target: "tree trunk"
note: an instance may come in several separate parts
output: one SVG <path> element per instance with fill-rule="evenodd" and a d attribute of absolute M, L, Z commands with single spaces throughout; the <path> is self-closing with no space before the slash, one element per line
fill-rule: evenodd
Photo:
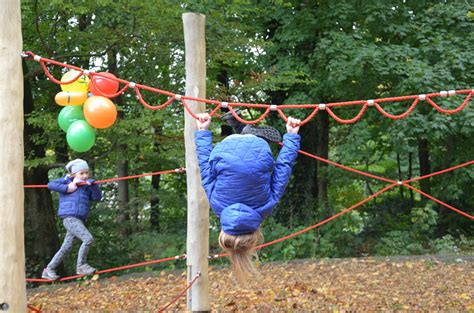
<path fill-rule="evenodd" d="M 47 188 L 33 188 L 31 189 L 25 189 L 25 197 L 24 201 L 25 211 L 25 236 L 26 258 L 26 273 L 35 276 L 40 275 L 43 268 L 55 253 L 59 247 L 59 241 L 58 234 L 55 222 L 55 214 L 51 194 Z M 37 128 L 25 123 L 24 136 L 25 154 L 41 158 L 45 156 L 45 148 L 35 144 L 30 140 L 31 136 L 41 131 Z M 25 184 L 46 184 L 48 181 L 48 168 L 44 166 L 39 166 L 31 169 L 25 168 L 24 173 L 24 180 Z M 24 95 L 23 106 L 25 116 L 33 111 L 34 107 L 30 82 L 28 78 L 24 82 Z M 23 66 L 24 74 L 28 72 L 25 61 L 23 61 Z M 61 273 L 63 268 L 59 268 Z"/>
<path fill-rule="evenodd" d="M 323 158 L 328 159 L 329 151 L 329 114 L 325 111 L 320 111 L 317 115 L 318 130 L 318 134 L 317 155 Z M 319 206 L 326 210 L 328 207 L 328 182 L 327 163 L 322 162 L 318 162 L 318 170 L 317 168 L 319 178 L 318 183 L 318 200 Z"/>
<path fill-rule="evenodd" d="M 128 237 L 130 234 L 130 228 L 128 224 L 130 219 L 129 208 L 129 180 L 121 180 L 117 182 L 118 184 L 119 214 L 117 218 L 117 222 L 119 223 L 119 232 L 120 236 L 124 237 Z M 116 166 L 117 170 L 117 174 L 119 177 L 128 176 L 128 161 L 126 155 L 126 145 L 118 144 L 117 147 L 117 161 Z"/>
<path fill-rule="evenodd" d="M 152 177 L 152 182 L 151 182 L 153 190 L 151 200 L 151 204 L 150 221 L 151 229 L 157 232 L 160 232 L 160 213 L 161 213 L 159 208 L 160 200 L 159 196 L 156 194 L 158 191 L 160 187 L 161 175 L 157 175 Z"/>
<path fill-rule="evenodd" d="M 160 199 L 158 193 L 160 187 L 161 175 L 152 176 L 151 184 L 152 186 L 152 191 L 150 205 L 150 223 L 151 229 L 157 232 L 161 231 L 160 230 L 160 209 L 159 205 L 160 203 Z M 155 138 L 159 138 L 162 133 L 162 128 L 163 127 L 159 126 L 154 127 Z M 154 145 L 154 150 L 157 155 L 160 153 L 160 144 L 158 140 L 155 140 Z M 158 169 L 156 168 L 152 171 L 157 171 Z"/>
<path fill-rule="evenodd" d="M 0 153 L 1 157 L 0 168 L 0 299 L 0 310 L 9 310 L 9 312 L 26 312 L 26 306 L 24 228 L 24 207 L 23 168 L 24 164 L 23 129 L 23 79 L 20 53 L 22 49 L 21 16 L 20 0 L 7 0 L 2 2 L 2 8 L 0 12 L 0 66 L 2 75 L 0 77 Z"/>
<path fill-rule="evenodd" d="M 120 180 L 118 183 L 118 200 L 119 200 L 117 221 L 119 225 L 119 235 L 122 237 L 128 237 L 130 234 L 130 227 L 129 223 L 130 219 L 129 204 L 130 197 L 129 196 L 129 180 Z M 118 177 L 128 176 L 128 168 L 127 145 L 116 142 L 117 155 L 116 168 Z M 118 66 L 117 61 L 117 56 L 118 52 L 113 48 L 108 54 L 108 73 L 116 74 Z M 113 100 L 119 107 L 122 103 L 122 97 L 118 96 Z M 118 111 L 117 120 L 122 119 L 123 117 L 122 111 Z"/>
<path fill-rule="evenodd" d="M 229 88 L 229 84 L 228 71 L 224 68 L 224 64 L 220 64 L 222 65 L 220 66 L 221 70 L 217 76 L 217 80 L 222 87 L 222 88 L 225 92 L 221 95 L 223 99 L 225 99 L 229 98 L 228 90 Z M 224 123 L 221 123 L 221 136 L 223 137 L 231 135 L 233 132 L 232 127 L 229 126 Z M 221 111 L 225 113 L 229 111 L 227 108 L 222 108 Z"/>
<path fill-rule="evenodd" d="M 424 138 L 418 138 L 418 152 L 420 171 L 420 176 L 426 175 L 431 173 L 431 169 L 429 157 L 429 141 Z M 430 194 L 430 182 L 428 177 L 424 179 L 420 180 L 420 189 L 424 192 Z M 422 202 L 426 202 L 426 197 L 422 196 Z"/>
<path fill-rule="evenodd" d="M 413 176 L 413 154 L 411 151 L 408 156 L 409 165 L 408 168 L 408 175 L 407 179 L 410 180 Z M 409 189 L 410 195 L 410 206 L 413 207 L 414 205 L 414 193 L 412 189 Z"/>
<path fill-rule="evenodd" d="M 287 188 L 279 206 L 278 210 L 274 210 L 274 215 L 277 221 L 282 224 L 289 227 L 300 225 L 304 222 L 311 221 L 318 217 L 317 204 L 317 191 L 318 193 L 317 180 L 318 175 L 317 168 L 317 161 L 308 157 L 300 155 L 297 160 L 292 172 L 292 178 L 296 183 L 294 184 L 290 183 Z M 315 120 L 311 120 L 305 127 L 300 128 L 301 140 L 301 149 L 310 153 L 316 154 L 317 124 Z"/>
<path fill-rule="evenodd" d="M 397 155 L 397 161 L 398 175 L 398 179 L 399 181 L 403 181 L 401 166 L 400 154 L 398 152 Z M 401 198 L 404 200 L 404 186 L 400 185 L 399 189 Z"/>

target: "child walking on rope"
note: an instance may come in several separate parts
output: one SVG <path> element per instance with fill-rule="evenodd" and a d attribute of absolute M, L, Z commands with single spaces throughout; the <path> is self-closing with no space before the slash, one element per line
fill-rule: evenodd
<path fill-rule="evenodd" d="M 287 132 L 283 137 L 283 146 L 275 162 L 268 142 L 279 142 L 281 138 L 280 133 L 273 127 L 245 125 L 236 120 L 229 112 L 221 118 L 234 128 L 235 134 L 229 136 L 212 148 L 212 133 L 208 130 L 211 120 L 210 114 L 198 114 L 198 130 L 195 134 L 197 153 L 203 186 L 206 192 L 211 207 L 215 214 L 219 216 L 222 229 L 219 236 L 219 244 L 228 253 L 235 276 L 239 283 L 245 284 L 252 275 L 256 273 L 252 260 L 256 255 L 254 248 L 263 239 L 259 227 L 263 220 L 270 215 L 282 196 L 290 177 L 293 164 L 297 156 L 300 145 L 299 125 L 301 120 L 289 118 L 286 126 Z"/>
<path fill-rule="evenodd" d="M 81 239 L 82 243 L 78 255 L 76 272 L 80 275 L 89 275 L 94 273 L 96 269 L 87 264 L 86 261 L 89 248 L 93 241 L 92 236 L 84 224 L 88 216 L 90 209 L 90 201 L 98 201 L 102 199 L 102 194 L 98 184 L 92 184 L 96 181 L 89 178 L 89 167 L 86 161 L 79 159 L 75 159 L 67 164 L 65 168 L 69 172 L 66 176 L 52 181 L 48 183 L 48 188 L 59 193 L 59 203 L 58 216 L 63 219 L 63 224 L 67 232 L 61 247 L 47 266 L 43 271 L 42 278 L 52 280 L 56 280 L 60 277 L 56 274 L 56 269 L 66 256 L 72 249 L 75 238 Z"/>

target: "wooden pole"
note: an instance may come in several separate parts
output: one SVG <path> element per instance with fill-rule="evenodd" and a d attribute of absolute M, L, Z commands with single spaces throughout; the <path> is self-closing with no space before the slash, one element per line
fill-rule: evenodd
<path fill-rule="evenodd" d="M 208 268 L 209 238 L 209 205 L 204 191 L 202 187 L 194 140 L 194 133 L 197 129 L 196 121 L 185 111 L 185 140 L 187 179 L 187 198 L 188 210 L 187 225 L 188 229 L 187 236 L 187 253 L 188 281 L 192 280 L 196 273 L 201 272 L 201 276 L 188 292 L 188 308 L 194 312 L 210 312 L 209 295 Z M 186 12 L 183 16 L 186 68 L 186 96 L 205 98 L 206 92 L 205 34 L 205 16 L 200 14 Z M 191 110 L 196 113 L 205 112 L 205 104 L 193 101 L 187 101 Z"/>
<path fill-rule="evenodd" d="M 24 215 L 23 164 L 24 160 L 23 133 L 23 79 L 21 59 L 22 43 L 20 0 L 3 0 L 0 12 L 0 159 L 0 311 L 19 312 L 26 312 L 25 264 L 24 241 Z"/>

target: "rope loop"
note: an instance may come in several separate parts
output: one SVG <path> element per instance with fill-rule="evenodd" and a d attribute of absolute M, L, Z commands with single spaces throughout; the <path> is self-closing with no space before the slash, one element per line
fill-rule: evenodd
<path fill-rule="evenodd" d="M 84 70 L 84 74 L 89 76 L 90 80 L 89 84 L 93 86 L 98 95 L 101 96 L 108 98 L 115 98 L 124 93 L 127 88 L 129 88 L 129 84 L 126 84 L 125 86 L 115 93 L 109 94 L 100 89 L 99 85 L 97 85 L 94 79 L 93 80 L 94 76 L 104 77 L 105 78 L 110 78 L 105 76 L 104 76 L 99 73 L 94 73 L 96 72 Z"/>
<path fill-rule="evenodd" d="M 404 118 L 411 114 L 414 109 L 419 102 L 421 100 L 418 98 L 416 98 L 413 102 L 408 109 L 408 110 L 401 114 L 397 115 L 393 115 L 387 112 L 376 102 L 374 102 L 375 106 L 380 113 L 386 117 L 395 120 Z"/>
<path fill-rule="evenodd" d="M 326 107 L 326 110 L 329 114 L 334 119 L 338 122 L 344 124 L 351 124 L 357 122 L 361 117 L 365 111 L 368 105 L 367 101 L 362 107 L 358 114 L 355 117 L 351 119 L 344 119 L 340 118 L 334 113 L 330 107 Z"/>
<path fill-rule="evenodd" d="M 465 108 L 468 103 L 470 100 L 473 94 L 472 92 L 468 94 L 463 102 L 460 106 L 456 108 L 451 110 L 442 108 L 434 102 L 431 98 L 427 97 L 426 100 L 438 111 L 442 113 L 450 115 L 451 114 L 457 113 Z"/>
<path fill-rule="evenodd" d="M 137 95 L 139 102 L 146 108 L 152 110 L 158 110 L 162 109 L 170 104 L 176 99 L 175 95 L 171 96 L 167 101 L 160 105 L 154 106 L 153 106 L 149 104 L 144 100 L 140 90 L 139 86 L 135 86 L 134 89 Z"/>

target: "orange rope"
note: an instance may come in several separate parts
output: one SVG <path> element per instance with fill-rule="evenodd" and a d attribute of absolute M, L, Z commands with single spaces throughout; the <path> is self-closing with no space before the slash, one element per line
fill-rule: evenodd
<path fill-rule="evenodd" d="M 106 273 L 134 268 L 144 266 L 161 263 L 164 262 L 169 261 L 186 259 L 186 255 L 176 255 L 178 256 L 171 257 L 155 260 L 143 262 L 135 264 L 128 265 L 107 269 L 98 271 L 94 273 L 98 275 Z M 66 281 L 75 279 L 80 278 L 87 275 L 74 275 L 72 276 L 64 277 L 59 279 L 58 281 Z M 26 281 L 29 282 L 56 282 L 47 279 L 27 278 Z"/>
<path fill-rule="evenodd" d="M 107 179 L 95 181 L 94 184 L 98 184 L 111 182 L 125 180 L 138 178 L 148 176 L 152 176 L 165 174 L 176 173 L 185 173 L 186 169 L 184 168 L 177 168 L 179 169 L 161 171 L 157 172 L 147 173 L 135 175 L 120 177 L 118 177 Z M 24 188 L 47 188 L 47 185 L 24 185 Z M 85 185 L 85 183 L 80 183 L 77 185 Z"/>
<path fill-rule="evenodd" d="M 420 95 L 413 95 L 383 98 L 371 100 L 362 100 L 338 102 L 323 104 L 291 104 L 279 105 L 240 103 L 230 103 L 219 101 L 180 95 L 167 91 L 143 85 L 117 78 L 106 76 L 103 74 L 84 70 L 78 67 L 56 61 L 38 56 L 30 51 L 22 53 L 26 59 L 32 59 L 40 63 L 45 73 L 50 80 L 58 84 L 68 84 L 74 82 L 82 75 L 88 75 L 96 88 L 98 87 L 92 79 L 95 75 L 124 84 L 124 87 L 117 92 L 112 94 L 107 94 L 99 89 L 97 90 L 100 95 L 112 98 L 124 93 L 126 89 L 130 88 L 134 90 L 137 95 L 139 102 L 146 108 L 153 110 L 159 110 L 165 108 L 176 100 L 180 101 L 186 110 L 193 118 L 197 119 L 197 116 L 189 108 L 186 100 L 201 102 L 217 106 L 210 114 L 212 117 L 225 104 L 235 118 L 239 121 L 246 124 L 256 124 L 263 120 L 272 110 L 277 111 L 281 118 L 286 122 L 288 117 L 281 111 L 284 109 L 313 109 L 312 113 L 301 121 L 300 125 L 304 125 L 310 121 L 320 110 L 326 110 L 331 117 L 339 123 L 350 124 L 357 122 L 366 110 L 368 106 L 375 106 L 378 111 L 384 116 L 391 119 L 401 119 L 406 117 L 413 111 L 420 100 L 425 100 L 438 111 L 445 114 L 451 114 L 458 113 L 466 107 L 472 96 L 474 90 L 472 89 L 445 91 Z M 62 82 L 51 75 L 46 64 L 47 63 L 79 71 L 78 76 L 68 82 Z M 442 108 L 431 99 L 437 97 L 442 97 L 466 94 L 466 98 L 460 106 L 451 110 Z M 405 101 L 408 100 L 414 100 L 405 113 L 394 115 L 387 112 L 380 106 L 380 103 Z M 264 113 L 257 119 L 250 121 L 245 120 L 236 114 L 234 110 L 235 107 L 245 107 L 250 108 L 265 109 Z M 358 106 L 356 105 L 363 105 L 357 115 L 350 119 L 345 119 L 341 118 L 334 113 L 332 107 Z M 140 89 L 158 93 L 169 97 L 169 99 L 163 103 L 155 106 L 149 104 L 144 100 Z"/>
<path fill-rule="evenodd" d="M 163 312 L 170 306 L 180 299 L 193 285 L 201 275 L 201 272 L 197 272 L 193 279 L 192 280 L 183 291 L 182 291 L 170 302 L 166 305 L 159 309 L 158 312 Z"/>
<path fill-rule="evenodd" d="M 39 309 L 31 305 L 27 304 L 27 308 L 34 312 L 40 313 L 43 312 Z"/>

